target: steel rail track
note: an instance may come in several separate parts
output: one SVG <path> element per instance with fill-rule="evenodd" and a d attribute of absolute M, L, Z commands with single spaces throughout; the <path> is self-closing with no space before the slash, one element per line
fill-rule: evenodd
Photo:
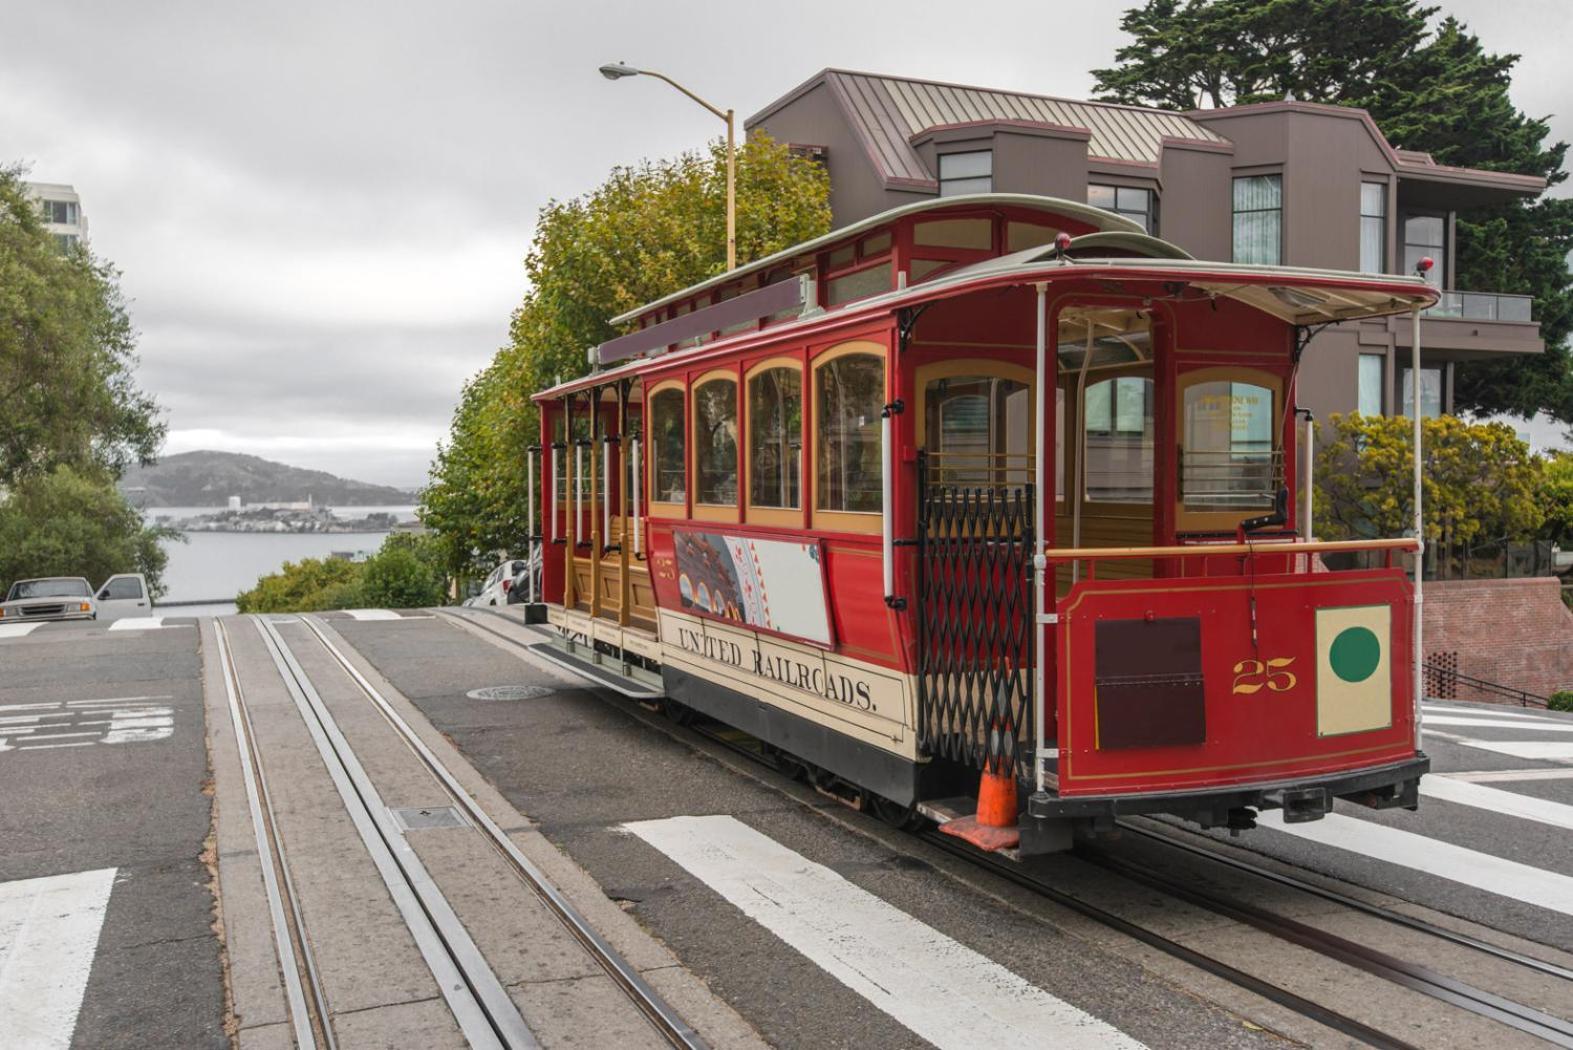
<path fill-rule="evenodd" d="M 950 836 L 934 831 L 917 835 L 924 842 L 1045 897 L 1066 908 L 1091 919 L 1338 1032 L 1384 1050 L 1421 1050 L 1412 1044 L 1146 928 L 1039 880 L 1015 864 L 978 850 Z M 702 721 L 686 726 L 698 735 L 750 761 L 774 769 L 766 755 L 708 729 Z M 526 651 L 534 647 L 473 617 L 439 610 L 448 618 L 477 628 Z M 628 698 L 619 696 L 587 677 L 591 690 L 605 700 L 626 702 Z"/>
<path fill-rule="evenodd" d="M 552 881 L 517 846 L 474 799 L 392 705 L 331 640 L 315 617 L 302 617 L 303 623 L 455 801 L 501 856 L 640 1011 L 670 1045 L 688 1050 L 710 1050 L 704 1039 L 583 916 Z"/>
<path fill-rule="evenodd" d="M 311 948 L 272 803 L 252 721 L 223 621 L 214 619 L 216 648 L 236 742 L 279 961 L 297 1050 L 336 1050 L 336 1040 L 327 1006 L 327 1000 Z"/>
<path fill-rule="evenodd" d="M 1121 829 L 1277 884 L 1292 888 L 1397 925 L 1421 932 L 1462 947 L 1468 948 L 1545 975 L 1573 982 L 1572 969 L 1392 910 L 1382 907 L 1239 858 L 1228 856 L 1164 833 L 1120 820 Z"/>
<path fill-rule="evenodd" d="M 539 1050 L 540 1045 L 488 963 L 407 840 L 315 686 L 272 621 L 264 616 L 253 621 L 312 739 L 348 815 L 468 1044 L 481 1050 Z"/>
<path fill-rule="evenodd" d="M 1142 865 L 1114 857 L 1099 849 L 1083 847 L 1076 850 L 1076 855 L 1104 869 L 1218 915 L 1244 923 L 1273 936 L 1475 1014 L 1509 1026 L 1558 1046 L 1573 1048 L 1573 1023 L 1425 967 L 1368 947 L 1338 935 L 1258 907 L 1179 883 Z"/>

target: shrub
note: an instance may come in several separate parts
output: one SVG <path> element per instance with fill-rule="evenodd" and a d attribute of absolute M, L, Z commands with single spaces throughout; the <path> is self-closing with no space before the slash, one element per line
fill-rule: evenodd
<path fill-rule="evenodd" d="M 366 606 L 392 608 L 407 608 L 440 605 L 445 599 L 445 576 L 438 562 L 437 547 L 430 537 L 395 533 L 387 537 L 379 551 L 361 567 L 361 599 Z"/>
<path fill-rule="evenodd" d="M 239 612 L 299 612 L 358 607 L 363 604 L 360 599 L 361 566 L 342 559 L 321 559 L 307 558 L 297 562 L 286 562 L 279 572 L 259 578 L 255 587 L 238 595 L 236 601 Z"/>
<path fill-rule="evenodd" d="M 1573 691 L 1561 690 L 1552 694 L 1548 701 L 1548 710 L 1573 712 Z"/>

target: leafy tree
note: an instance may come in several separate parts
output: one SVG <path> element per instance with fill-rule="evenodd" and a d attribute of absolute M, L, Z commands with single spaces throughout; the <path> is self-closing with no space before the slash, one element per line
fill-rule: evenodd
<path fill-rule="evenodd" d="M 254 588 L 236 595 L 238 612 L 297 612 L 359 607 L 364 604 L 360 599 L 361 566 L 344 559 L 321 559 L 307 558 L 297 562 L 286 562 L 280 571 L 260 578 Z"/>
<path fill-rule="evenodd" d="M 1464 544 L 1527 539 L 1541 526 L 1542 513 L 1535 496 L 1540 477 L 1539 463 L 1509 426 L 1499 423 L 1471 423 L 1450 415 L 1423 422 L 1422 497 L 1426 540 Z M 1413 423 L 1406 418 L 1333 414 L 1326 429 L 1332 432 L 1319 447 L 1316 472 L 1318 536 L 1330 539 L 1405 535 L 1412 531 Z"/>
<path fill-rule="evenodd" d="M 1430 27 L 1438 8 L 1409 0 L 1148 0 L 1126 11 L 1120 24 L 1133 40 L 1116 51 L 1114 66 L 1092 71 L 1104 99 L 1185 110 L 1273 101 L 1285 98 L 1365 108 L 1394 145 L 1430 153 L 1438 163 L 1541 176 L 1554 186 L 1564 181 L 1567 143 L 1548 144 L 1549 125 L 1516 109 L 1508 93 L 1517 55 L 1488 53 L 1463 24 L 1451 16 Z M 1573 328 L 1573 285 L 1566 260 L 1573 247 L 1573 199 L 1541 199 L 1459 211 L 1457 227 L 1458 288 L 1533 294 L 1547 350 L 1543 355 L 1500 362 L 1461 364 L 1454 392 L 1460 408 L 1528 416 L 1543 408 L 1565 421 L 1573 421 L 1573 380 L 1566 341 Z"/>
<path fill-rule="evenodd" d="M 1543 519 L 1540 536 L 1565 548 L 1573 544 L 1573 452 L 1555 452 L 1544 461 L 1536 499 Z"/>
<path fill-rule="evenodd" d="M 618 334 L 608 318 L 725 271 L 725 146 L 717 144 L 705 154 L 687 153 L 674 159 L 614 169 L 604 184 L 582 197 L 545 205 L 524 264 L 531 285 L 512 319 L 509 344 L 464 389 L 446 441 L 441 445 L 422 498 L 421 519 L 442 537 L 445 567 L 451 571 L 482 567 L 496 551 L 517 550 L 526 536 L 525 455 L 539 434 L 531 393 L 587 371 L 586 350 Z M 798 157 L 760 133 L 744 142 L 737 157 L 737 243 L 740 262 L 764 257 L 829 230 L 828 175 L 818 163 Z"/>
<path fill-rule="evenodd" d="M 386 538 L 379 552 L 361 566 L 360 599 L 365 606 L 380 608 L 415 608 L 442 605 L 446 597 L 446 577 L 441 564 L 441 553 L 434 537 L 395 533 Z"/>
<path fill-rule="evenodd" d="M 166 431 L 152 399 L 134 384 L 135 338 L 113 267 L 92 257 L 84 247 L 62 251 L 43 228 L 37 205 L 25 193 L 19 168 L 0 168 L 0 421 L 0 486 L 48 473 L 60 464 L 117 476 L 133 462 L 152 462 Z"/>
<path fill-rule="evenodd" d="M 114 573 L 144 572 L 155 598 L 163 594 L 162 575 L 168 558 L 159 541 L 180 535 L 168 529 L 147 526 L 138 511 L 130 506 L 106 476 L 62 465 L 45 474 L 32 474 L 19 481 L 0 504 L 0 591 L 21 578 L 58 575 L 86 577 L 95 588 Z"/>

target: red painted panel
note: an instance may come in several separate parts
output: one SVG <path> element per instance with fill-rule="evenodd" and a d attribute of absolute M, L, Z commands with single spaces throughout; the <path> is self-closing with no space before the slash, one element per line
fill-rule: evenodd
<path fill-rule="evenodd" d="M 1058 729 L 1060 793 L 1067 796 L 1185 790 L 1258 782 L 1384 765 L 1413 755 L 1412 666 L 1412 589 L 1397 569 L 1354 572 L 1180 580 L 1082 581 L 1058 603 Z M 1098 620 L 1201 616 L 1206 739 L 1197 745 L 1099 750 L 1095 694 L 1095 637 Z M 1392 619 L 1389 652 L 1391 723 L 1387 728 L 1329 736 L 1318 736 L 1316 609 L 1387 605 Z"/>

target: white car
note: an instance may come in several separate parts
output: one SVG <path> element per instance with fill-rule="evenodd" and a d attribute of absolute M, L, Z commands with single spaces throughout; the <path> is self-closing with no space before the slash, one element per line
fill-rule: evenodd
<path fill-rule="evenodd" d="M 509 592 L 517 575 L 523 572 L 528 562 L 522 559 L 511 559 L 503 562 L 493 569 L 486 579 L 479 594 L 471 601 L 474 606 L 503 606 L 509 604 Z"/>
<path fill-rule="evenodd" d="M 84 577 L 52 577 L 15 581 L 0 604 L 0 623 L 72 620 L 112 619 L 133 615 L 146 615 L 153 606 L 144 575 L 137 573 L 113 575 L 95 592 Z"/>

